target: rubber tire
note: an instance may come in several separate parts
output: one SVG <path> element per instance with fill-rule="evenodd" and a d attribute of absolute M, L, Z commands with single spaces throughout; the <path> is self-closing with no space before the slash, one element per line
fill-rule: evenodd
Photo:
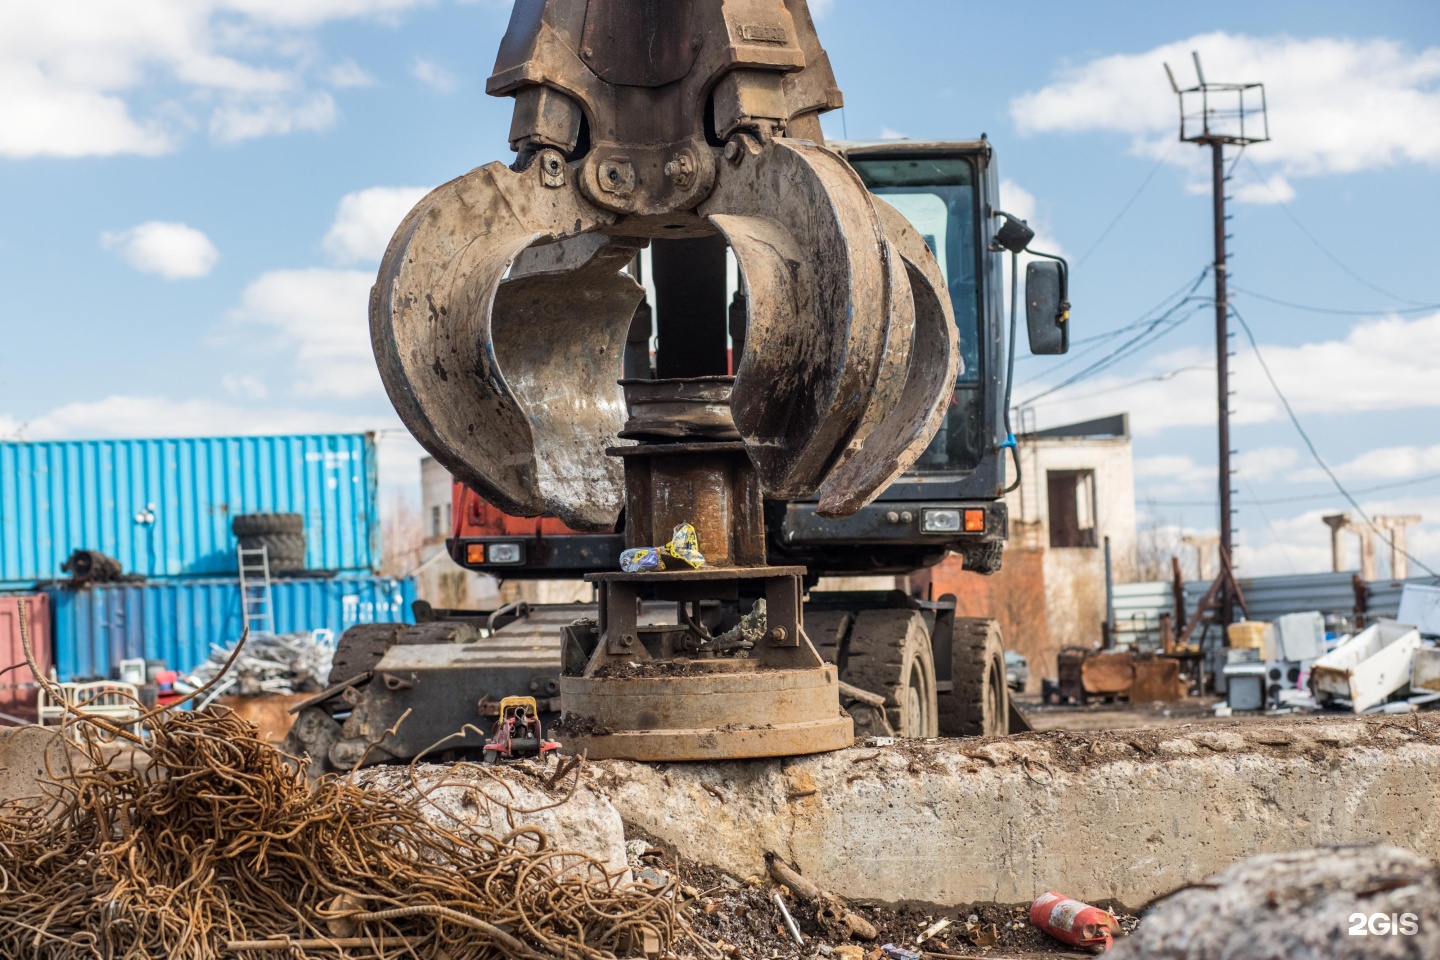
<path fill-rule="evenodd" d="M 1004 541 L 990 541 L 964 547 L 962 555 L 964 571 L 986 576 L 1001 572 L 1003 560 Z"/>
<path fill-rule="evenodd" d="M 934 663 L 930 634 L 921 613 L 906 609 L 881 609 L 860 611 L 851 628 L 845 666 L 840 680 L 886 698 L 886 718 L 898 736 L 906 738 L 928 738 L 939 736 L 939 717 Z"/>
<path fill-rule="evenodd" d="M 823 662 L 837 664 L 839 651 L 851 627 L 853 616 L 849 611 L 837 610 L 819 610 L 805 613 L 804 632 Z"/>
<path fill-rule="evenodd" d="M 374 669 L 387 651 L 398 642 L 406 626 L 402 623 L 373 623 L 355 625 L 343 632 L 337 642 L 327 685 L 332 686 Z"/>
<path fill-rule="evenodd" d="M 298 513 L 257 513 L 255 514 L 241 514 L 234 517 L 231 524 L 232 530 L 237 538 L 252 537 L 264 537 L 278 534 L 304 536 L 304 516 Z"/>
<path fill-rule="evenodd" d="M 281 570 L 290 570 L 303 569 L 305 565 L 306 541 L 303 534 L 269 534 L 265 535 L 245 535 L 237 538 L 239 547 L 248 550 L 258 549 L 263 546 L 266 550 L 267 559 L 272 575 Z"/>
<path fill-rule="evenodd" d="M 952 638 L 952 692 L 940 699 L 941 732 L 946 736 L 1003 736 L 1009 733 L 1009 689 L 1006 682 L 1003 640 L 998 622 L 985 618 L 956 618 Z"/>

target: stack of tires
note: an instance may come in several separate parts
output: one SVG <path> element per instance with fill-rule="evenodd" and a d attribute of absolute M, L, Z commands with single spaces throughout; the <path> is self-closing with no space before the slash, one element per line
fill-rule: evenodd
<path fill-rule="evenodd" d="M 241 549 L 257 549 L 263 546 L 266 550 L 270 571 L 274 574 L 305 570 L 306 541 L 303 515 L 296 513 L 258 513 L 237 515 L 232 519 L 232 528 Z"/>

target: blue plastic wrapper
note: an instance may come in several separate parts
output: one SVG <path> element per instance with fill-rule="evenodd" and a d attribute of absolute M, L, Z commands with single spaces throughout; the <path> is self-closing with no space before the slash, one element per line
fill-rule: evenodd
<path fill-rule="evenodd" d="M 620 556 L 620 565 L 623 572 L 630 573 L 659 571 L 664 569 L 664 564 L 659 550 L 652 547 L 625 549 Z"/>

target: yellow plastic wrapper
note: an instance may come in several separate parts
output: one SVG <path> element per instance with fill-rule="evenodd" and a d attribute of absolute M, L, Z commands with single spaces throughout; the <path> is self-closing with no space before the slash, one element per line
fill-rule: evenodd
<path fill-rule="evenodd" d="M 660 549 L 664 557 L 676 560 L 694 569 L 703 567 L 706 561 L 698 546 L 698 538 L 694 527 L 688 523 L 682 523 L 674 528 L 671 540 Z"/>

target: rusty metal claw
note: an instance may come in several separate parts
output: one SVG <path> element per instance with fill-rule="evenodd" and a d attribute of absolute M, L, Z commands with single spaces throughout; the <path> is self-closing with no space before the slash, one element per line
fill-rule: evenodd
<path fill-rule="evenodd" d="M 891 260 L 896 302 L 909 298 L 910 341 L 907 345 L 904 310 L 897 319 L 892 315 L 885 364 L 867 416 L 844 459 L 821 485 L 818 512 L 823 516 L 851 515 L 871 500 L 916 461 L 938 429 L 959 370 L 959 345 L 952 307 L 939 266 L 923 238 L 904 216 L 880 198 L 872 198 L 892 251 Z"/>
<path fill-rule="evenodd" d="M 749 316 L 744 356 L 737 369 L 731 409 L 769 496 L 802 497 L 814 492 L 859 426 L 880 369 L 887 328 L 890 287 L 883 236 L 868 193 L 856 174 L 836 154 L 808 142 L 775 140 L 755 158 L 725 172 L 708 202 L 699 209 L 724 235 L 734 250 L 746 288 Z"/>
<path fill-rule="evenodd" d="M 602 453 L 623 424 L 623 400 L 618 385 L 625 332 L 644 290 L 618 270 L 635 254 L 636 242 L 585 233 L 614 222 L 615 215 L 594 207 L 575 189 L 544 187 L 542 163 L 520 173 L 494 162 L 436 189 L 419 203 L 400 226 L 384 258 L 371 301 L 372 342 L 388 394 L 407 428 L 451 473 L 504 510 L 520 515 L 551 513 L 582 529 L 613 525 L 622 499 L 618 467 Z M 534 243 L 552 243 L 521 255 Z"/>
<path fill-rule="evenodd" d="M 510 140 L 523 159 L 515 169 L 491 162 L 433 191 L 404 219 L 384 258 L 371 301 L 371 337 L 386 390 L 406 426 L 450 473 L 509 514 L 553 514 L 579 530 L 612 526 L 622 502 L 621 469 L 604 448 L 615 445 L 626 414 L 620 387 L 626 336 L 644 291 L 622 268 L 650 239 L 722 234 L 734 251 L 748 298 L 748 327 L 731 400 L 733 417 L 768 497 L 820 496 L 824 515 L 852 514 L 916 460 L 937 427 L 957 368 L 956 330 L 941 270 L 920 235 L 892 207 L 872 197 L 849 164 L 821 144 L 818 114 L 842 102 L 805 5 L 794 0 L 529 0 L 516 4 L 489 91 L 517 98 Z"/>

